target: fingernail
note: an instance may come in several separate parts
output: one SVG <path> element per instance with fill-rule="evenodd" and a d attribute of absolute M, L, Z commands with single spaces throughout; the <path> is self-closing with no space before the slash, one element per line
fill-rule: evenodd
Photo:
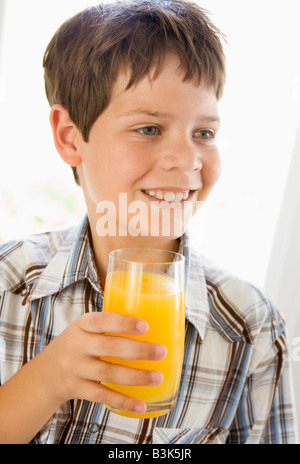
<path fill-rule="evenodd" d="M 135 406 L 135 412 L 138 414 L 143 414 L 146 410 L 146 406 L 141 404 L 139 404 Z"/>
<path fill-rule="evenodd" d="M 154 385 L 159 385 L 161 384 L 163 380 L 163 376 L 161 372 L 157 371 L 152 371 L 151 374 L 151 384 Z"/>
<path fill-rule="evenodd" d="M 156 348 L 156 359 L 161 360 L 165 358 L 167 353 L 167 352 L 166 348 L 162 345 L 157 345 Z"/>
<path fill-rule="evenodd" d="M 137 325 L 136 323 L 136 328 L 138 332 L 144 333 L 148 331 L 149 330 L 149 326 L 147 322 L 143 320 L 138 320 Z"/>

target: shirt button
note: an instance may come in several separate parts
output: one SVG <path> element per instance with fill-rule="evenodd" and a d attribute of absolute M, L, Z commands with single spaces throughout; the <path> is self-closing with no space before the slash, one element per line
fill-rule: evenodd
<path fill-rule="evenodd" d="M 89 427 L 89 432 L 91 433 L 95 433 L 99 432 L 100 428 L 99 424 L 95 423 L 91 423 Z"/>

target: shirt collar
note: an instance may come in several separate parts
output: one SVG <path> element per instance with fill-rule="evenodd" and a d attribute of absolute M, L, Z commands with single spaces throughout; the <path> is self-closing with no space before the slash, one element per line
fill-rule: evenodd
<path fill-rule="evenodd" d="M 186 290 L 185 294 L 186 304 L 186 319 L 192 323 L 196 328 L 202 342 L 205 336 L 209 324 L 210 310 L 204 268 L 202 262 L 202 256 L 196 246 L 191 246 L 191 242 L 187 231 L 182 238 L 179 251 L 185 256 L 185 272 Z"/>
<path fill-rule="evenodd" d="M 89 223 L 86 215 L 81 224 L 78 226 L 68 230 L 62 245 L 48 264 L 37 278 L 27 294 L 26 301 L 30 301 L 54 294 L 81 280 L 88 279 L 91 285 L 102 294 L 102 289 L 98 277 L 94 258 L 90 242 Z"/>
<path fill-rule="evenodd" d="M 81 224 L 78 226 L 69 230 L 63 243 L 51 260 L 34 282 L 26 296 L 26 301 L 30 301 L 57 293 L 71 285 L 82 280 L 87 279 L 96 291 L 103 294 L 98 276 L 91 244 L 89 223 L 86 215 Z M 209 307 L 204 269 L 201 263 L 201 256 L 194 247 L 190 245 L 189 233 L 185 233 L 180 242 L 179 252 L 185 256 L 186 305 L 186 317 L 196 328 L 202 341 L 207 329 L 209 318 Z"/>

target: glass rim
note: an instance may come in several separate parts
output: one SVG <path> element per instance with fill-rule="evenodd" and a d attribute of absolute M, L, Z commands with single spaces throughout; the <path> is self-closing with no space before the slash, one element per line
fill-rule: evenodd
<path fill-rule="evenodd" d="M 121 248 L 113 250 L 109 253 L 109 258 L 115 259 L 119 261 L 124 262 L 142 264 L 151 264 L 164 265 L 183 262 L 185 261 L 185 257 L 183 254 L 169 250 L 158 249 L 154 248 L 132 247 L 134 248 Z M 117 255 L 122 252 L 124 254 L 132 252 L 145 252 L 158 254 L 163 253 L 173 257 L 173 259 L 169 261 L 165 260 L 159 261 L 141 261 L 135 260 L 132 256 L 132 258 L 124 256 L 119 256 Z"/>

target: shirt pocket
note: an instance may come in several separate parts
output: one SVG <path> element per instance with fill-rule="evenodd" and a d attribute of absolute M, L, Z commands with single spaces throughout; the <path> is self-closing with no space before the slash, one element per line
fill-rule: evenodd
<path fill-rule="evenodd" d="M 229 433 L 228 431 L 223 429 L 210 427 L 204 428 L 162 428 L 156 427 L 153 431 L 152 440 L 152 444 L 225 444 Z"/>

